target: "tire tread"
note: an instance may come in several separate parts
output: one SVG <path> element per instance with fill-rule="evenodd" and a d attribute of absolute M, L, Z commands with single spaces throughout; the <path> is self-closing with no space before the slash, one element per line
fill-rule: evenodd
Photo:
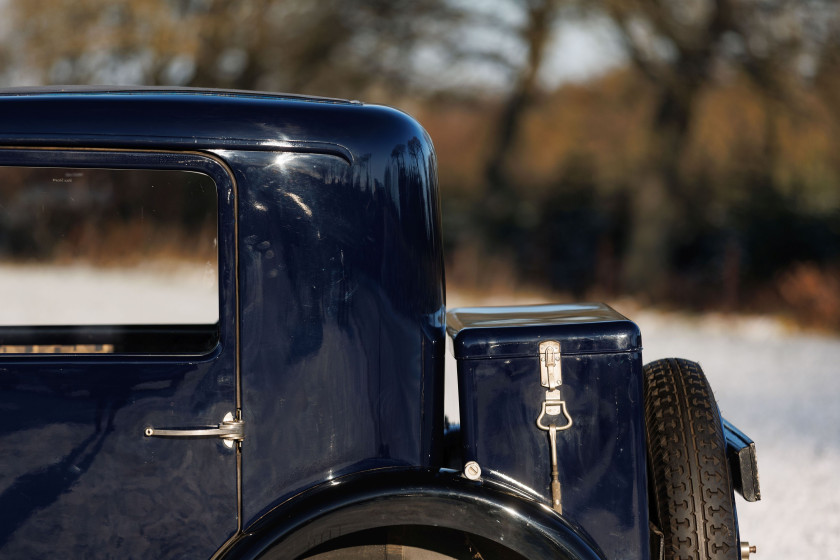
<path fill-rule="evenodd" d="M 737 534 L 735 522 L 734 499 L 728 466 L 725 459 L 725 445 L 719 411 L 710 387 L 699 365 L 686 360 L 670 358 L 653 362 L 645 366 L 645 417 L 648 442 L 648 460 L 650 472 L 652 515 L 665 536 L 665 560 L 721 560 L 738 558 Z"/>

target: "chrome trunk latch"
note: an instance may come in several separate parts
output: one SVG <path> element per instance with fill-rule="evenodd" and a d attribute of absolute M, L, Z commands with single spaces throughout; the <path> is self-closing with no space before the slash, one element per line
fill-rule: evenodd
<path fill-rule="evenodd" d="M 562 505 L 557 458 L 556 433 L 571 427 L 574 422 L 568 412 L 565 401 L 562 400 L 559 387 L 562 383 L 561 355 L 559 341 L 544 341 L 539 344 L 541 385 L 547 388 L 541 411 L 536 423 L 539 429 L 549 432 L 551 463 L 551 480 L 552 508 L 562 515 Z"/>
<path fill-rule="evenodd" d="M 540 429 L 547 431 L 553 425 L 557 431 L 565 430 L 572 426 L 572 419 L 567 410 L 565 401 L 562 400 L 559 387 L 562 383 L 562 374 L 560 345 L 558 341 L 542 341 L 539 346 L 540 362 L 541 385 L 547 389 L 541 412 L 537 420 L 537 424 Z M 558 424 L 553 417 L 563 416 L 563 425 Z"/>
<path fill-rule="evenodd" d="M 233 414 L 228 412 L 224 417 L 222 422 L 216 427 L 159 429 L 160 428 L 147 427 L 144 432 L 146 437 L 185 438 L 209 438 L 214 437 L 222 439 L 225 446 L 229 448 L 233 447 L 235 442 L 244 441 L 244 421 L 240 418 L 235 418 Z"/>
<path fill-rule="evenodd" d="M 560 360 L 561 354 L 560 349 L 560 345 L 558 341 L 544 341 L 539 344 L 541 382 L 542 386 L 549 388 L 549 390 L 553 390 L 558 386 L 562 384 L 562 373 Z"/>

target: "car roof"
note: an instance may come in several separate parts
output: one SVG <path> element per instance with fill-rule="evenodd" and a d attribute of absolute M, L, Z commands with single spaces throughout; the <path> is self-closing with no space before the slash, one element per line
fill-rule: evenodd
<path fill-rule="evenodd" d="M 277 92 L 211 88 L 203 88 L 172 86 L 150 86 L 136 85 L 126 86 L 118 85 L 114 86 L 94 85 L 65 85 L 63 86 L 28 86 L 4 88 L 0 88 L 0 96 L 18 96 L 80 94 L 111 94 L 132 95 L 147 94 L 151 93 L 159 95 L 193 95 L 248 98 L 266 98 L 340 104 L 361 104 L 361 102 L 336 98 Z"/>
<path fill-rule="evenodd" d="M 0 146 L 23 146 L 182 149 L 202 150 L 213 149 L 280 150 L 326 153 L 344 158 L 350 162 L 380 152 L 383 145 L 407 144 L 413 137 L 426 144 L 429 138 L 417 123 L 402 112 L 386 107 L 346 100 L 279 93 L 169 87 L 52 86 L 0 89 Z"/>

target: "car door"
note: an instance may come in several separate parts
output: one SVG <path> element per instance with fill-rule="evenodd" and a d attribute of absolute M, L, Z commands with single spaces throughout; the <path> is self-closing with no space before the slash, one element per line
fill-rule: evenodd
<path fill-rule="evenodd" d="M 0 411 L 0 558 L 208 558 L 238 530 L 237 455 L 242 432 L 237 398 L 235 187 L 227 168 L 214 158 L 202 154 L 100 150 L 0 149 Z"/>

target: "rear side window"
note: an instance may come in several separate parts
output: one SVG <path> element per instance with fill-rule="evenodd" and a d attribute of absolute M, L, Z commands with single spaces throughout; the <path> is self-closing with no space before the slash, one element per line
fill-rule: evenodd
<path fill-rule="evenodd" d="M 30 354 L 61 353 L 207 353 L 215 347 L 219 339 L 218 197 L 215 181 L 203 173 L 182 170 L 111 169 L 0 167 L 0 353 Z"/>

